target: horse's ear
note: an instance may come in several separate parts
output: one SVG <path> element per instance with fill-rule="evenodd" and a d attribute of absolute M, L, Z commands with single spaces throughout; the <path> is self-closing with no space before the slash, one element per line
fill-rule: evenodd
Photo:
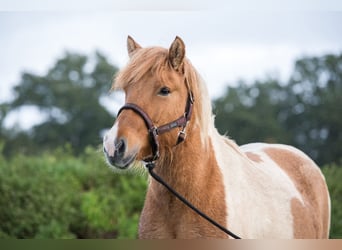
<path fill-rule="evenodd" d="M 129 57 L 133 57 L 132 56 L 137 50 L 143 48 L 130 36 L 128 36 L 127 39 L 127 48 L 129 56 Z"/>
<path fill-rule="evenodd" d="M 185 55 L 185 45 L 181 38 L 180 39 L 177 35 L 171 46 L 169 50 L 169 59 L 172 66 L 176 71 L 180 71 L 182 70 L 182 66 Z"/>

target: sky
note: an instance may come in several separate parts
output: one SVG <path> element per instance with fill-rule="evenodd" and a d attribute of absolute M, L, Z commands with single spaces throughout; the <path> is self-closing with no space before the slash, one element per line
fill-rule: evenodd
<path fill-rule="evenodd" d="M 239 79 L 251 81 L 272 75 L 286 81 L 292 71 L 293 63 L 297 58 L 304 56 L 317 56 L 329 53 L 342 53 L 342 1 L 326 0 L 279 1 L 263 0 L 258 1 L 192 0 L 188 1 L 182 0 L 165 1 L 149 0 L 99 0 L 95 1 L 85 0 L 61 0 L 57 1 L 47 0 L 28 0 L 24 1 L 14 0 L 0 0 L 0 103 L 13 99 L 12 87 L 19 83 L 21 72 L 27 71 L 38 74 L 45 74 L 58 58 L 62 57 L 65 51 L 69 51 L 90 54 L 97 50 L 105 54 L 113 64 L 123 68 L 128 59 L 126 48 L 127 35 L 132 35 L 141 46 L 157 46 L 169 47 L 176 35 L 180 36 L 185 42 L 187 56 L 205 80 L 212 98 L 222 95 L 227 85 L 233 85 Z M 10 126 L 17 122 L 20 116 L 25 118 L 24 128 L 41 121 L 38 110 L 26 109 L 11 115 L 6 123 Z M 111 104 L 109 100 L 105 104 Z"/>

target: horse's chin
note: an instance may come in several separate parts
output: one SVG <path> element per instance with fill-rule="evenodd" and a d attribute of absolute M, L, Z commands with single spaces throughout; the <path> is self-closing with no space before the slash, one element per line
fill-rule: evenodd
<path fill-rule="evenodd" d="M 110 169 L 114 171 L 115 172 L 128 172 L 134 168 L 134 162 L 131 163 L 127 165 L 123 166 L 119 166 L 111 164 L 107 162 Z"/>
<path fill-rule="evenodd" d="M 133 168 L 137 163 L 136 158 L 136 154 L 134 154 L 130 156 L 123 159 L 118 162 L 114 162 L 110 161 L 111 160 L 107 158 L 107 163 L 112 170 L 121 172 L 125 171 L 128 171 Z"/>

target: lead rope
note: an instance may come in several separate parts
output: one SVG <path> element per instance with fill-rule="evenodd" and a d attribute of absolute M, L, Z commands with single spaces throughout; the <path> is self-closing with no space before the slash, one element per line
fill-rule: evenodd
<path fill-rule="evenodd" d="M 192 204 L 189 201 L 176 191 L 168 184 L 158 175 L 153 171 L 155 164 L 154 162 L 149 162 L 145 165 L 148 170 L 151 177 L 161 184 L 175 196 L 187 206 L 203 218 L 210 222 L 210 223 L 218 228 L 222 231 L 224 232 L 235 239 L 242 239 L 215 221 L 197 208 Z"/>

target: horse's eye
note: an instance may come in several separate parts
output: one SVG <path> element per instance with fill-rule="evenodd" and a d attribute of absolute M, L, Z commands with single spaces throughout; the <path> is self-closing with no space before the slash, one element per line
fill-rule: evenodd
<path fill-rule="evenodd" d="M 168 96 L 170 93 L 171 92 L 169 88 L 167 87 L 162 87 L 159 92 L 158 95 L 164 96 Z"/>

